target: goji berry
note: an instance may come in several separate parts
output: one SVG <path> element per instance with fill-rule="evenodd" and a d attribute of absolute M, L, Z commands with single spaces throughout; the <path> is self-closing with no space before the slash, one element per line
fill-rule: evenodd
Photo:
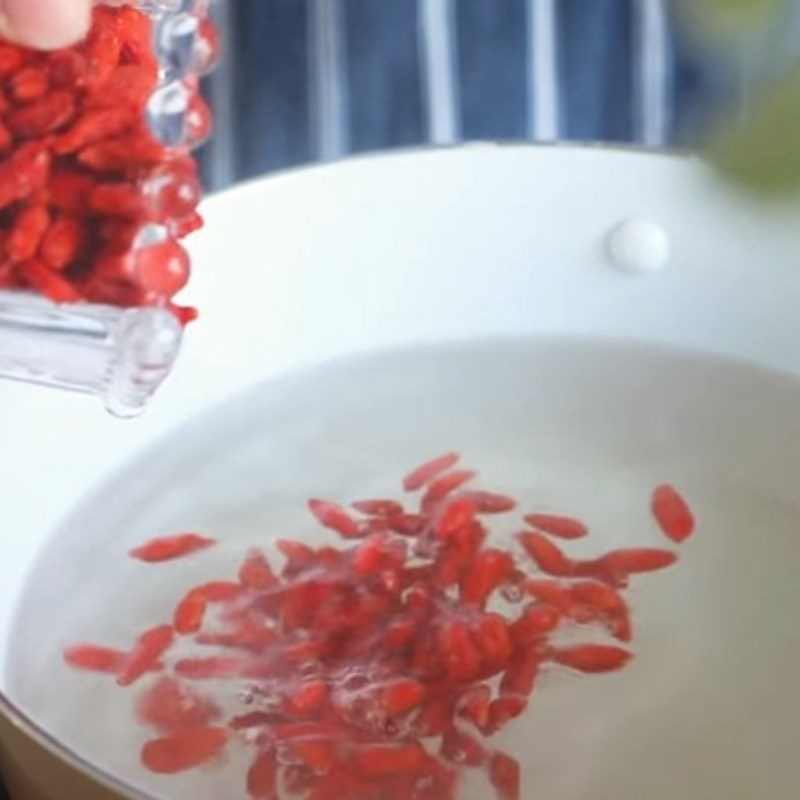
<path fill-rule="evenodd" d="M 361 529 L 357 522 L 338 504 L 318 499 L 313 499 L 307 502 L 309 509 L 323 527 L 333 530 L 346 538 L 361 538 Z"/>
<path fill-rule="evenodd" d="M 88 671 L 116 674 L 126 661 L 128 653 L 111 648 L 87 644 L 69 646 L 64 652 L 64 659 L 66 663 L 75 668 Z"/>
<path fill-rule="evenodd" d="M 566 557 L 558 547 L 541 534 L 524 532 L 518 534 L 518 538 L 527 553 L 542 571 L 550 575 L 561 577 L 567 577 L 574 574 L 574 569 L 571 560 Z"/>
<path fill-rule="evenodd" d="M 210 761 L 222 752 L 228 742 L 228 733 L 225 728 L 215 727 L 193 727 L 175 732 L 162 738 L 149 741 L 143 746 L 141 753 L 141 762 L 149 771 L 160 774 L 172 774 L 188 770 Z"/>
<path fill-rule="evenodd" d="M 452 468 L 460 459 L 460 455 L 454 452 L 449 452 L 426 462 L 417 467 L 403 479 L 403 486 L 406 492 L 411 492 L 421 489 L 440 474 Z"/>
<path fill-rule="evenodd" d="M 49 267 L 60 272 L 76 259 L 85 242 L 84 228 L 76 218 L 61 213 L 53 220 L 43 237 L 40 248 L 41 260 Z"/>
<path fill-rule="evenodd" d="M 20 210 L 15 218 L 6 240 L 6 255 L 13 262 L 19 262 L 29 260 L 35 256 L 50 223 L 50 215 L 46 207 L 39 205 L 32 205 Z"/>
<path fill-rule="evenodd" d="M 665 484 L 659 486 L 654 490 L 651 503 L 652 511 L 654 516 L 665 535 L 677 543 L 681 543 L 693 533 L 695 523 L 691 510 L 683 497 L 673 486 Z"/>
<path fill-rule="evenodd" d="M 519 764 L 514 758 L 502 753 L 495 753 L 491 758 L 489 768 L 490 780 L 497 793 L 499 800 L 520 800 L 520 769 Z"/>
<path fill-rule="evenodd" d="M 194 690 L 188 688 L 173 677 L 165 676 L 156 681 L 138 700 L 136 710 L 139 721 L 154 728 L 160 732 L 170 733 L 188 728 L 208 725 L 219 716 L 219 711 L 212 702 L 202 697 Z"/>
<path fill-rule="evenodd" d="M 77 109 L 75 98 L 70 92 L 58 90 L 35 102 L 12 111 L 6 118 L 6 123 L 11 131 L 20 138 L 38 138 L 63 128 L 73 120 Z"/>
<path fill-rule="evenodd" d="M 568 517 L 549 514 L 535 513 L 524 516 L 524 519 L 527 524 L 539 530 L 557 537 L 567 539 L 575 539 L 584 537 L 588 534 L 588 530 L 583 523 L 575 519 Z"/>
<path fill-rule="evenodd" d="M 171 625 L 160 625 L 145 631 L 137 640 L 118 672 L 117 677 L 117 683 L 121 686 L 128 686 L 155 667 L 157 663 L 174 642 L 174 631 Z"/>
<path fill-rule="evenodd" d="M 247 777 L 247 789 L 250 797 L 256 800 L 277 800 L 277 765 L 274 750 L 271 749 L 265 752 L 258 754 L 249 769 Z"/>
<path fill-rule="evenodd" d="M 133 549 L 128 553 L 132 558 L 149 563 L 155 563 L 181 558 L 212 546 L 217 542 L 212 538 L 193 533 L 184 533 L 171 536 L 153 539 L 143 545 Z"/>
<path fill-rule="evenodd" d="M 583 672 L 597 673 L 614 671 L 620 669 L 629 661 L 631 656 L 629 652 L 614 646 L 587 644 L 557 649 L 553 650 L 552 658 L 555 662 Z"/>

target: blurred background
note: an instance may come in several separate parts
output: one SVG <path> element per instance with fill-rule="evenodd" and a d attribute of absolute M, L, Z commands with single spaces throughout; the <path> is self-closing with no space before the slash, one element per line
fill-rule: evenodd
<path fill-rule="evenodd" d="M 657 147 L 697 145 L 725 113 L 723 128 L 729 133 L 758 117 L 762 94 L 791 74 L 800 53 L 800 3 L 790 0 L 361 0 L 222 0 L 215 9 L 226 47 L 225 61 L 209 83 L 208 92 L 217 116 L 216 136 L 201 154 L 207 186 L 213 190 L 279 169 L 355 153 L 468 140 L 604 141 Z"/>

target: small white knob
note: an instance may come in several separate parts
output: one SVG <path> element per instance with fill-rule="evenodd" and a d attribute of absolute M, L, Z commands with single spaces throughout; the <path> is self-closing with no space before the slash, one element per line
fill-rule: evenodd
<path fill-rule="evenodd" d="M 658 271 L 664 268 L 669 261 L 671 253 L 670 240 L 663 228 L 650 220 L 629 220 L 620 224 L 611 231 L 607 240 L 607 255 L 614 266 L 631 274 L 644 274 Z"/>

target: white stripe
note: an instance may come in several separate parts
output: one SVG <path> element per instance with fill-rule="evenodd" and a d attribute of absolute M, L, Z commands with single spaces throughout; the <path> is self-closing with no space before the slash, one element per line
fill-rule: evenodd
<path fill-rule="evenodd" d="M 315 135 L 318 157 L 322 160 L 336 159 L 350 151 L 349 101 L 346 70 L 347 59 L 343 12 L 340 0 L 311 0 L 309 10 L 309 74 L 312 129 Z"/>
<path fill-rule="evenodd" d="M 663 146 L 669 142 L 672 122 L 672 100 L 670 82 L 670 34 L 665 0 L 638 0 L 636 7 L 636 44 L 637 48 L 636 65 L 636 90 L 638 113 L 637 133 L 641 142 L 649 146 Z"/>
<path fill-rule="evenodd" d="M 460 98 L 456 57 L 457 57 L 453 0 L 420 0 L 419 9 L 421 70 L 426 89 L 428 128 L 430 140 L 435 144 L 449 144 L 461 139 Z"/>
<path fill-rule="evenodd" d="M 558 15 L 555 0 L 527 0 L 528 66 L 528 133 L 531 138 L 541 141 L 550 141 L 558 139 L 560 134 L 560 102 L 558 56 Z"/>
<path fill-rule="evenodd" d="M 215 190 L 221 189 L 233 183 L 237 178 L 235 160 L 237 136 L 235 114 L 235 75 L 233 64 L 232 44 L 235 32 L 230 2 L 221 2 L 213 5 L 213 15 L 218 27 L 220 38 L 223 43 L 222 58 L 215 68 L 209 82 L 208 99 L 214 112 L 214 134 L 208 144 L 208 156 L 210 189 Z"/>

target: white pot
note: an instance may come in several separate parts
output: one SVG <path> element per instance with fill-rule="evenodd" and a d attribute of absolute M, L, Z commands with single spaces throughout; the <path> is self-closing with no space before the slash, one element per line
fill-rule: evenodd
<path fill-rule="evenodd" d="M 49 537 L 85 492 L 176 425 L 261 380 L 339 357 L 419 346 L 427 354 L 450 342 L 467 366 L 483 358 L 488 383 L 470 401 L 489 408 L 493 419 L 517 414 L 518 444 L 507 425 L 475 436 L 475 449 L 499 441 L 487 470 L 489 480 L 516 480 L 501 451 L 525 442 L 524 414 L 540 414 L 529 441 L 547 445 L 554 465 L 562 431 L 577 432 L 550 475 L 536 473 L 536 488 L 566 502 L 570 487 L 586 509 L 596 508 L 598 489 L 562 486 L 581 453 L 581 438 L 605 427 L 612 447 L 626 426 L 630 433 L 619 451 L 636 462 L 655 414 L 665 428 L 652 435 L 666 466 L 701 486 L 708 471 L 721 470 L 727 482 L 771 497 L 793 513 L 772 520 L 779 531 L 793 519 L 800 483 L 800 405 L 793 382 L 800 368 L 797 315 L 800 287 L 798 209 L 764 209 L 724 187 L 694 158 L 604 148 L 474 145 L 358 159 L 279 175 L 212 198 L 205 204 L 208 228 L 194 239 L 195 276 L 190 300 L 202 308 L 175 374 L 144 419 L 124 423 L 106 418 L 90 400 L 8 385 L 0 396 L 0 474 L 4 511 L 0 568 L 0 656 L 6 664 L 0 701 L 4 769 L 16 800 L 91 800 L 110 797 L 188 797 L 163 782 L 144 795 L 87 765 L 42 730 L 55 728 L 16 693 L 14 673 L 34 658 L 18 650 L 20 598 L 32 596 L 25 579 L 46 575 L 42 553 L 59 552 L 64 572 L 40 588 L 52 606 L 61 581 L 80 594 L 79 576 L 152 528 L 178 522 L 190 503 L 192 519 L 226 524 L 219 505 L 235 500 L 237 480 L 249 504 L 255 488 L 241 477 L 250 466 L 268 462 L 232 438 L 253 420 L 275 429 L 254 430 L 252 442 L 318 453 L 321 466 L 283 499 L 298 501 L 312 477 L 323 491 L 357 491 L 366 474 L 382 485 L 377 469 L 398 469 L 427 442 L 468 429 L 439 410 L 414 435 L 351 403 L 342 376 L 376 374 L 375 402 L 388 408 L 403 395 L 403 381 L 392 386 L 389 373 L 414 375 L 414 359 L 355 361 L 268 384 L 168 439 L 72 514 L 53 541 Z M 750 556 L 766 547 L 737 535 L 728 546 L 713 537 L 697 546 L 697 569 L 676 580 L 682 599 L 666 580 L 640 599 L 645 615 L 659 634 L 675 614 L 689 617 L 700 600 L 709 617 L 688 636 L 699 654 L 727 639 L 722 598 L 732 584 L 712 579 L 721 552 L 753 598 L 754 625 L 775 605 L 777 620 L 760 644 L 778 685 L 800 666 L 799 638 L 787 626 L 800 593 L 787 576 L 800 564 L 800 543 L 783 538 L 774 551 L 778 563 Z M 651 740 L 637 728 L 626 782 L 609 774 L 633 725 L 643 720 L 631 710 L 628 727 L 618 718 L 605 730 L 584 733 L 597 798 L 633 799 L 647 785 L 649 800 L 672 797 L 651 773 L 645 744 L 676 737 L 673 727 Z M 338 474 L 333 459 L 352 449 L 280 427 L 289 411 L 319 413 L 320 403 L 302 401 L 321 387 L 365 418 L 365 429 L 392 442 L 388 457 L 380 440 L 364 462 Z M 773 779 L 755 787 L 730 767 L 743 794 L 707 780 L 716 767 L 678 764 L 671 769 L 686 796 L 709 798 L 790 796 L 780 717 L 771 743 Z M 634 677 L 643 709 L 657 694 L 659 714 L 678 726 L 677 712 L 664 707 L 671 677 L 690 663 L 666 654 L 659 670 Z M 55 658 L 66 630 L 49 613 L 27 628 L 35 658 Z M 506 392 L 517 375 L 520 393 L 541 375 L 544 386 L 519 407 L 498 402 L 493 385 Z M 176 494 L 169 502 L 146 502 L 135 520 L 114 515 L 160 484 Z M 553 778 L 541 798 L 567 800 L 584 796 L 579 784 Z M 462 380 L 458 358 L 446 356 L 441 382 L 454 392 Z M 193 457 L 220 449 L 217 470 L 193 470 Z M 714 705 L 708 735 L 717 735 L 727 724 Z M 563 403 L 588 387 L 597 393 L 593 402 Z M 799 709 L 797 688 L 787 683 L 785 706 Z M 772 579 L 787 595 L 758 594 Z M 707 598 L 698 600 L 696 581 L 710 581 Z M 436 364 L 424 366 L 430 386 L 438 380 Z M 495 368 L 491 340 L 506 353 Z M 739 671 L 718 685 L 731 692 Z M 643 634 L 642 649 L 664 646 Z M 547 414 L 558 421 L 547 440 Z M 700 496 L 712 518 L 718 507 Z M 708 670 L 720 664 L 708 653 Z"/>

